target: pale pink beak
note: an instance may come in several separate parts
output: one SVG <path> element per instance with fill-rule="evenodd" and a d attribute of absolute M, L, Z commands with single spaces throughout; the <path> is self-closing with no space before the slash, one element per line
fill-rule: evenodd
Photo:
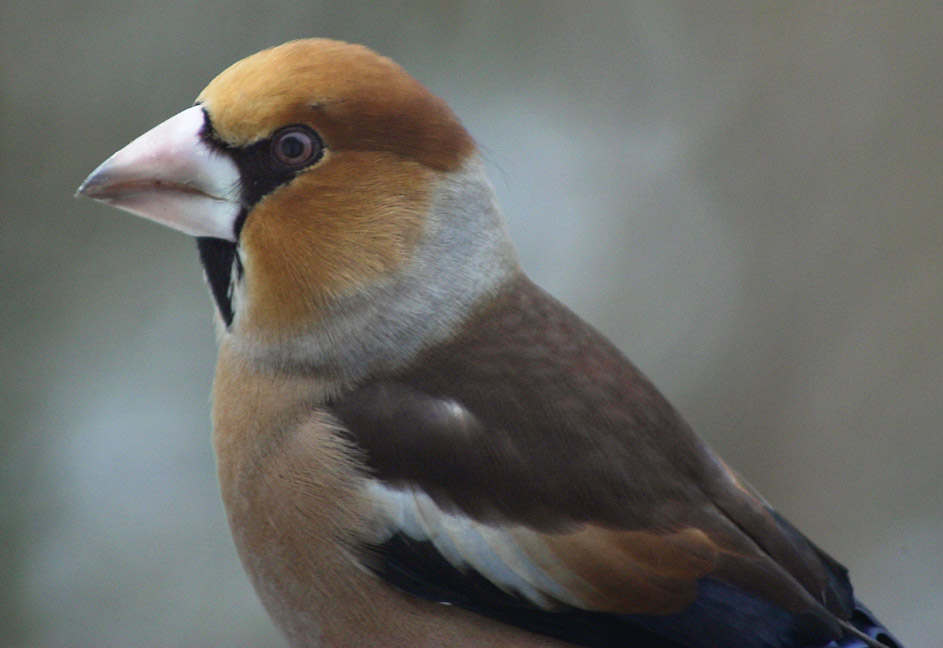
<path fill-rule="evenodd" d="M 178 114 L 140 136 L 101 164 L 80 186 L 76 195 L 86 196 L 132 213 L 169 226 L 191 235 L 235 241 L 234 225 L 240 210 L 240 175 L 235 163 L 225 153 L 215 150 L 199 137 L 206 123 L 202 107 L 197 105 Z"/>

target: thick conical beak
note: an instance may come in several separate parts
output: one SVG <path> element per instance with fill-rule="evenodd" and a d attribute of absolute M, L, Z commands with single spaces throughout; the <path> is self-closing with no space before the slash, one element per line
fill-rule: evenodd
<path fill-rule="evenodd" d="M 235 241 L 234 225 L 240 211 L 239 170 L 227 154 L 214 149 L 200 138 L 206 119 L 202 107 L 194 106 L 178 114 L 145 133 L 103 162 L 80 186 L 76 195 L 86 196 L 169 226 L 191 235 Z"/>

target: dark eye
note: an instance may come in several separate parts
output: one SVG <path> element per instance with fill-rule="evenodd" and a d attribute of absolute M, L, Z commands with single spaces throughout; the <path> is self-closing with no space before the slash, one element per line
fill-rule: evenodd
<path fill-rule="evenodd" d="M 295 169 L 305 166 L 316 160 L 322 154 L 322 144 L 320 138 L 308 128 L 299 126 L 292 126 L 284 129 L 275 134 L 272 138 L 271 152 L 276 162 L 283 166 Z"/>

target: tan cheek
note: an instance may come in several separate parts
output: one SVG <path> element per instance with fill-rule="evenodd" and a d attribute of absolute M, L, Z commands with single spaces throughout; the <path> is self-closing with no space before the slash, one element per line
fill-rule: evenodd
<path fill-rule="evenodd" d="M 262 334 L 290 334 L 313 324 L 331 299 L 377 281 L 406 264 L 421 234 L 435 173 L 429 169 L 385 152 L 332 152 L 322 162 L 263 199 L 248 216 L 240 240 L 246 262 L 246 301 L 244 311 L 238 315 L 238 325 Z"/>

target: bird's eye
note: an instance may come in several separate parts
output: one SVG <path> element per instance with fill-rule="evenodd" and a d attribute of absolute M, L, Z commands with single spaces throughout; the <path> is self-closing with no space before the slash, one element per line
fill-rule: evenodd
<path fill-rule="evenodd" d="M 271 150 L 274 160 L 282 166 L 297 169 L 305 166 L 316 160 L 321 155 L 323 146 L 319 137 L 307 127 L 293 126 L 281 130 L 273 136 Z"/>

